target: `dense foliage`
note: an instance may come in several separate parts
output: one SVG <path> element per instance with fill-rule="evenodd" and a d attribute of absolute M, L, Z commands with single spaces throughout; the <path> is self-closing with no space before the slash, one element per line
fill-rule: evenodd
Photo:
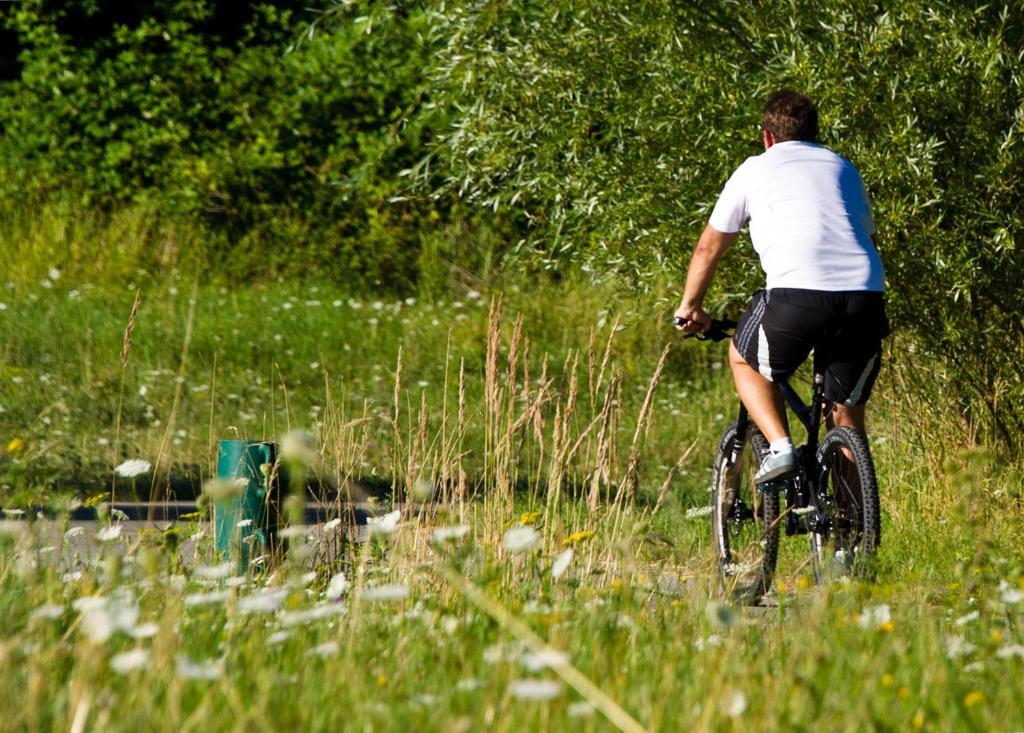
<path fill-rule="evenodd" d="M 410 196 L 405 173 L 425 155 L 424 147 L 441 118 L 425 105 L 424 77 L 433 48 L 424 12 L 361 2 L 304 11 L 305 3 L 280 2 L 233 5 L 196 0 L 156 1 L 124 7 L 74 1 L 62 3 L 28 2 L 7 7 L 3 24 L 16 41 L 1 51 L 10 78 L 0 89 L 0 186 L 7 199 L 69 194 L 86 205 L 108 209 L 132 203 L 175 223 L 202 226 L 206 246 L 194 253 L 243 273 L 322 268 L 356 287 L 381 287 L 401 291 L 415 287 L 420 250 L 439 247 L 441 228 L 459 220 L 449 201 Z"/>
<path fill-rule="evenodd" d="M 1016 443 L 1024 425 L 1005 406 L 1024 395 L 1019 353 L 1024 337 L 1024 312 L 1018 285 L 1024 275 L 1022 62 L 1024 6 L 928 0 L 716 3 L 655 1 L 622 5 L 580 0 L 507 4 L 469 1 L 424 3 L 340 2 L 312 8 L 284 1 L 232 6 L 207 0 L 163 0 L 121 5 L 30 0 L 0 10 L 0 199 L 5 211 L 57 197 L 102 213 L 140 206 L 161 228 L 189 228 L 180 250 L 194 261 L 211 261 L 211 270 L 246 274 L 318 269 L 355 288 L 404 291 L 445 281 L 456 264 L 478 272 L 498 254 L 532 269 L 625 274 L 638 284 L 680 276 L 688 251 L 727 175 L 744 157 L 758 153 L 759 107 L 766 94 L 784 84 L 805 90 L 821 103 L 823 141 L 860 166 L 872 197 L 888 274 L 893 320 L 917 354 L 901 361 L 908 384 L 931 383 L 934 398 L 976 427 Z M 760 278 L 755 258 L 741 248 L 723 264 L 715 298 L 733 310 Z M 176 247 L 160 246 L 162 264 L 179 262 Z"/>
<path fill-rule="evenodd" d="M 808 91 L 821 104 L 823 141 L 859 165 L 872 197 L 889 283 L 892 320 L 917 342 L 916 356 L 900 357 L 908 380 L 919 385 L 921 372 L 950 382 L 939 385 L 972 427 L 986 426 L 1019 445 L 1022 421 L 1003 405 L 1024 395 L 1019 355 L 1024 335 L 1024 313 L 1019 284 L 1024 276 L 1024 154 L 1024 108 L 1020 73 L 1024 43 L 1024 6 L 913 0 L 890 2 L 652 2 L 624 5 L 568 0 L 563 2 L 519 4 L 514 12 L 488 3 L 464 4 L 450 15 L 452 42 L 438 76 L 464 97 L 463 112 L 444 141 L 453 158 L 451 187 L 496 209 L 519 207 L 535 222 L 533 256 L 552 269 L 574 261 L 599 271 L 619 269 L 644 282 L 666 269 L 678 274 L 723 181 L 746 156 L 758 153 L 760 105 L 770 91 L 785 85 Z M 740 300 L 760 278 L 753 255 L 727 258 L 719 284 L 721 301 Z"/>

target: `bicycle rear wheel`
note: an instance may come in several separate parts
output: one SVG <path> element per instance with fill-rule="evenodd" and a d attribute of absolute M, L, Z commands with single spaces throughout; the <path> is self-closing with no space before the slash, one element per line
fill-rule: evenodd
<path fill-rule="evenodd" d="M 734 446 L 737 429 L 735 423 L 726 430 L 715 455 L 711 501 L 712 534 L 724 591 L 740 603 L 757 603 L 771 586 L 777 560 L 779 537 L 779 496 L 777 492 L 759 493 L 753 482 L 753 477 L 768 449 L 768 443 L 752 423 L 748 426 L 743 445 Z"/>
<path fill-rule="evenodd" d="M 813 499 L 815 514 L 811 524 L 810 543 L 815 580 L 820 584 L 835 575 L 866 577 L 870 571 L 870 561 L 875 555 L 881 539 L 879 495 L 875 471 L 869 448 L 862 435 L 849 427 L 837 427 L 827 432 L 818 450 L 818 493 Z"/>

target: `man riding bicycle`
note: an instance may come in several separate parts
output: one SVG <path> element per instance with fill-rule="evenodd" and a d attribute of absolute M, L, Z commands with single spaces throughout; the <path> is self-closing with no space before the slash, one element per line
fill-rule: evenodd
<path fill-rule="evenodd" d="M 771 447 L 754 479 L 758 483 L 784 478 L 798 470 L 781 393 L 775 382 L 789 377 L 814 350 L 815 370 L 825 374 L 825 398 L 835 404 L 828 425 L 848 426 L 863 434 L 865 406 L 880 368 L 881 341 L 889 333 L 884 304 L 884 270 L 874 242 L 875 230 L 861 176 L 853 164 L 817 143 L 818 112 L 809 98 L 789 89 L 773 93 L 765 103 L 762 133 L 765 153 L 747 159 L 728 179 L 690 260 L 682 302 L 675 315 L 680 328 L 689 332 L 706 332 L 712 322 L 701 306 L 719 260 L 749 219 L 751 239 L 766 276 L 766 289 L 757 291 L 737 326 L 730 347 L 730 364 L 738 395 Z"/>

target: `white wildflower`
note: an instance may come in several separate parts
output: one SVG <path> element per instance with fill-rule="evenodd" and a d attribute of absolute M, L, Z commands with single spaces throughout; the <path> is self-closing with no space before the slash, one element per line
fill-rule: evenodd
<path fill-rule="evenodd" d="M 203 592 L 190 594 L 184 597 L 184 602 L 186 606 L 198 606 L 215 604 L 225 602 L 230 596 L 230 592 L 226 590 Z"/>
<path fill-rule="evenodd" d="M 705 638 L 699 638 L 693 643 L 697 651 L 702 651 L 707 648 L 712 648 L 721 646 L 723 640 L 722 637 L 716 634 L 712 634 Z"/>
<path fill-rule="evenodd" d="M 97 539 L 102 542 L 114 541 L 121 536 L 121 526 L 118 524 L 113 524 L 99 530 L 96 534 Z"/>
<path fill-rule="evenodd" d="M 239 611 L 244 614 L 261 613 L 274 613 L 279 609 L 286 599 L 288 594 L 287 589 L 273 588 L 252 595 L 239 598 L 238 605 Z"/>
<path fill-rule="evenodd" d="M 80 626 L 83 633 L 93 642 L 99 644 L 106 642 L 115 632 L 120 630 L 128 632 L 135 627 L 139 616 L 139 611 L 130 595 L 123 594 L 112 597 L 90 596 L 79 598 L 72 606 L 81 613 Z"/>
<path fill-rule="evenodd" d="M 709 516 L 712 510 L 712 506 L 702 506 L 688 509 L 686 513 L 686 518 L 699 518 Z"/>
<path fill-rule="evenodd" d="M 517 699 L 543 701 L 552 699 L 560 695 L 562 691 L 562 684 L 553 680 L 526 679 L 513 681 L 509 688 L 510 694 Z"/>
<path fill-rule="evenodd" d="M 327 657 L 336 654 L 340 649 L 339 644 L 335 641 L 329 641 L 310 649 L 308 653 L 311 656 Z"/>
<path fill-rule="evenodd" d="M 1000 595 L 1002 602 L 1009 604 L 1017 604 L 1024 600 L 1024 590 L 1012 587 L 1005 581 L 1001 581 L 1000 586 L 1001 595 Z"/>
<path fill-rule="evenodd" d="M 64 607 L 60 605 L 52 604 L 41 606 L 35 609 L 31 615 L 29 620 L 46 619 L 56 619 L 63 615 L 64 611 Z"/>
<path fill-rule="evenodd" d="M 537 530 L 531 526 L 518 526 L 510 529 L 505 533 L 503 543 L 504 547 L 512 553 L 523 553 L 531 551 L 539 547 L 541 543 L 541 537 Z"/>
<path fill-rule="evenodd" d="M 979 611 L 975 610 L 955 620 L 955 626 L 962 626 L 978 619 L 980 615 Z"/>
<path fill-rule="evenodd" d="M 470 529 L 469 525 L 458 525 L 456 526 L 437 528 L 432 531 L 432 536 L 435 541 L 441 543 L 450 540 L 457 540 L 467 535 Z"/>
<path fill-rule="evenodd" d="M 455 685 L 455 689 L 459 691 L 468 692 L 474 691 L 480 688 L 482 684 L 479 680 L 471 678 L 458 680 Z"/>
<path fill-rule="evenodd" d="M 150 638 L 156 635 L 159 631 L 159 627 L 156 623 L 148 622 L 136 626 L 127 631 L 132 638 L 139 639 Z"/>
<path fill-rule="evenodd" d="M 292 540 L 303 539 L 310 535 L 311 527 L 306 525 L 294 525 L 285 528 L 278 533 L 279 537 Z"/>
<path fill-rule="evenodd" d="M 5 517 L 14 518 L 18 518 L 25 515 L 25 510 L 20 508 L 5 508 L 2 510 Z"/>
<path fill-rule="evenodd" d="M 360 593 L 360 600 L 371 602 L 381 602 L 402 600 L 408 597 L 410 592 L 409 588 L 405 585 L 394 584 L 392 585 L 383 585 L 367 588 Z"/>
<path fill-rule="evenodd" d="M 1016 644 L 1007 644 L 999 648 L 996 652 L 996 657 L 1003 659 L 1006 659 L 1016 657 L 1024 657 L 1024 645 Z"/>
<path fill-rule="evenodd" d="M 197 662 L 184 655 L 178 657 L 176 672 L 177 676 L 187 679 L 208 681 L 217 679 L 223 675 L 223 660 L 221 659 L 204 662 Z"/>
<path fill-rule="evenodd" d="M 329 582 L 326 591 L 327 598 L 338 599 L 347 592 L 349 584 L 345 573 L 338 573 L 333 576 Z"/>
<path fill-rule="evenodd" d="M 369 517 L 367 520 L 367 527 L 371 536 L 378 535 L 385 535 L 393 533 L 397 527 L 401 514 L 400 510 L 396 510 L 379 517 Z"/>
<path fill-rule="evenodd" d="M 272 633 L 265 642 L 269 645 L 274 645 L 282 643 L 292 637 L 292 632 L 283 630 Z"/>
<path fill-rule="evenodd" d="M 195 568 L 194 573 L 196 577 L 210 580 L 223 579 L 230 576 L 233 568 L 232 563 L 224 563 L 216 565 L 200 565 Z"/>
<path fill-rule="evenodd" d="M 151 469 L 151 463 L 143 459 L 129 459 L 118 465 L 114 470 L 118 476 L 126 478 L 131 478 L 148 473 Z"/>
<path fill-rule="evenodd" d="M 551 572 L 552 578 L 556 580 L 562 577 L 569 567 L 574 556 L 574 550 L 571 548 L 567 548 L 556 558 L 552 565 Z"/>
<path fill-rule="evenodd" d="M 335 530 L 341 523 L 341 518 L 336 517 L 326 522 L 322 527 L 322 531 L 324 534 L 329 533 Z"/>
<path fill-rule="evenodd" d="M 864 608 L 858 619 L 858 624 L 861 628 L 868 629 L 875 629 L 891 621 L 891 614 L 890 607 L 886 604 L 881 604 L 877 606 Z"/>
<path fill-rule="evenodd" d="M 959 636 L 952 636 L 947 636 L 945 644 L 946 648 L 946 654 L 949 659 L 953 659 L 971 654 L 976 649 L 976 645 Z"/>
<path fill-rule="evenodd" d="M 237 522 L 236 525 L 237 528 L 245 528 L 250 526 L 253 524 L 253 520 L 250 518 L 246 518 Z"/>
<path fill-rule="evenodd" d="M 976 672 L 981 673 L 984 669 L 984 665 L 981 661 L 978 661 L 968 664 L 963 667 L 963 672 L 974 673 Z"/>
<path fill-rule="evenodd" d="M 520 663 L 530 672 L 537 672 L 549 667 L 553 668 L 565 666 L 569 664 L 569 656 L 562 652 L 552 649 L 543 649 L 537 652 L 529 652 L 523 655 L 520 659 Z"/>
<path fill-rule="evenodd" d="M 141 648 L 137 648 L 126 652 L 120 653 L 112 657 L 110 661 L 110 665 L 112 669 L 120 674 L 127 674 L 134 671 L 146 668 L 148 666 L 150 655 L 149 651 Z"/>
<path fill-rule="evenodd" d="M 64 534 L 64 539 L 70 539 L 78 536 L 84 534 L 85 530 L 83 526 L 75 526 L 68 529 Z"/>
<path fill-rule="evenodd" d="M 727 717 L 736 718 L 741 717 L 747 708 L 747 700 L 745 695 L 740 690 L 733 690 L 722 697 L 720 701 L 722 711 Z"/>
<path fill-rule="evenodd" d="M 570 717 L 582 717 L 590 715 L 594 713 L 596 709 L 592 703 L 585 701 L 578 701 L 568 705 L 567 712 Z"/>
<path fill-rule="evenodd" d="M 288 627 L 306 624 L 310 622 L 337 615 L 341 615 L 345 613 L 345 606 L 338 604 L 322 604 L 311 608 L 299 611 L 288 611 L 283 614 L 280 619 L 283 626 Z"/>

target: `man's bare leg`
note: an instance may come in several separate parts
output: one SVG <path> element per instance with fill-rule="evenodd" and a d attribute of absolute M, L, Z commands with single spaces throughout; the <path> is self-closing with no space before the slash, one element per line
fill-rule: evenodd
<path fill-rule="evenodd" d="M 747 363 L 737 351 L 734 344 L 730 343 L 729 354 L 730 365 L 738 395 L 755 423 L 769 442 L 789 436 L 788 425 L 781 390 Z"/>
<path fill-rule="evenodd" d="M 865 405 L 861 405 L 849 406 L 841 404 L 836 404 L 833 411 L 826 421 L 828 428 L 839 426 L 844 426 L 852 428 L 862 434 L 865 434 Z"/>

